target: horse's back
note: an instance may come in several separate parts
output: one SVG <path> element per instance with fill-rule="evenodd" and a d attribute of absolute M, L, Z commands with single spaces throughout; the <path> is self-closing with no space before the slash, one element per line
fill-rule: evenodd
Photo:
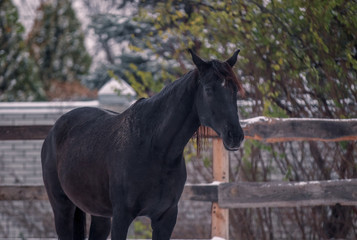
<path fill-rule="evenodd" d="M 120 115 L 117 113 L 97 108 L 85 107 L 81 107 L 73 110 L 61 116 L 56 122 L 46 138 L 43 145 L 41 155 L 43 168 L 46 168 L 46 164 L 53 168 L 60 164 L 60 161 L 72 160 L 78 156 L 75 152 L 88 153 L 82 156 L 84 157 L 90 155 L 92 150 L 100 150 L 98 149 L 94 149 L 93 145 L 102 143 L 103 146 L 105 144 L 102 137 L 108 135 L 110 124 L 107 123 L 113 118 Z"/>
<path fill-rule="evenodd" d="M 74 134 L 74 132 L 78 132 L 79 135 L 83 135 L 89 128 L 97 129 L 100 128 L 103 122 L 104 121 L 119 115 L 118 113 L 113 112 L 97 108 L 85 107 L 81 108 L 77 108 L 65 114 L 59 118 L 55 124 L 53 129 L 53 133 L 55 136 L 58 145 L 67 138 L 69 133 Z"/>
<path fill-rule="evenodd" d="M 110 140 L 109 136 L 115 126 L 111 126 L 114 118 L 120 115 L 117 113 L 97 108 L 85 107 L 81 107 L 73 110 L 61 116 L 50 131 L 43 145 L 42 153 L 43 157 L 42 161 L 55 161 L 58 166 L 61 161 L 72 161 L 73 163 L 77 160 L 82 160 L 77 157 L 87 158 L 93 158 L 93 153 L 96 152 L 100 153 L 100 150 L 104 151 L 104 147 L 108 146 Z"/>
<path fill-rule="evenodd" d="M 83 107 L 72 110 L 61 116 L 56 122 L 53 127 L 50 131 L 44 142 L 42 149 L 42 161 L 46 161 L 46 156 L 53 158 L 56 156 L 56 152 L 69 138 L 74 136 L 77 134 L 79 138 L 84 138 L 83 134 L 91 128 L 96 129 L 95 125 L 103 121 L 103 119 L 107 119 L 120 114 L 115 112 L 114 112 L 97 108 L 87 107 Z"/>

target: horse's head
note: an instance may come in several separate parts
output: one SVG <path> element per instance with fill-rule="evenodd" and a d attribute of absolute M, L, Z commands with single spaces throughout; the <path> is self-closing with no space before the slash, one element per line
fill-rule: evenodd
<path fill-rule="evenodd" d="M 199 73 L 198 78 L 198 90 L 196 96 L 195 102 L 199 118 L 201 125 L 207 126 L 215 130 L 217 133 L 223 140 L 224 145 L 227 150 L 233 151 L 239 148 L 244 138 L 244 134 L 239 122 L 237 106 L 237 92 L 244 93 L 241 83 L 238 80 L 232 69 L 237 60 L 239 49 L 229 59 L 224 62 L 214 60 L 207 62 L 198 57 L 194 52 L 190 51 L 193 61 L 197 68 Z"/>

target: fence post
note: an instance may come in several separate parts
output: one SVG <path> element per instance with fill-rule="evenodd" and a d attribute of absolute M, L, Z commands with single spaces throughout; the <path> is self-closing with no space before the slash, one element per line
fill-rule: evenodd
<path fill-rule="evenodd" d="M 213 138 L 213 180 L 221 182 L 229 182 L 229 158 L 228 153 L 224 148 L 222 139 L 218 138 Z M 211 217 L 212 221 L 211 226 L 211 237 L 220 237 L 229 240 L 229 209 L 224 209 L 220 208 L 217 202 L 213 202 L 212 206 Z"/>

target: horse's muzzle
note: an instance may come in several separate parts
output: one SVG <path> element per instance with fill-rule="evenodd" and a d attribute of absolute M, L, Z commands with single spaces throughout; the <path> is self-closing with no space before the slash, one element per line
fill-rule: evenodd
<path fill-rule="evenodd" d="M 244 139 L 244 135 L 243 131 L 240 126 L 239 128 L 231 129 L 226 129 L 224 132 L 222 137 L 224 146 L 228 151 L 234 151 L 238 150 L 242 143 Z"/>

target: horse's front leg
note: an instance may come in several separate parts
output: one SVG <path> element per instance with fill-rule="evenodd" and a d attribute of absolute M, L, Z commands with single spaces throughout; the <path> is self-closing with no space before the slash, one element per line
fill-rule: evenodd
<path fill-rule="evenodd" d="M 128 229 L 130 225 L 134 218 L 128 209 L 124 207 L 119 207 L 114 209 L 112 221 L 111 238 L 113 240 L 126 240 Z"/>
<path fill-rule="evenodd" d="M 170 208 L 165 212 L 161 215 L 155 219 L 152 219 L 152 223 L 153 235 L 152 239 L 155 240 L 169 240 L 171 236 L 173 230 L 176 223 L 178 209 L 176 205 Z"/>
<path fill-rule="evenodd" d="M 103 217 L 95 216 L 91 216 L 91 223 L 90 227 L 89 240 L 106 240 L 109 235 L 111 227 L 111 220 L 112 219 Z"/>

